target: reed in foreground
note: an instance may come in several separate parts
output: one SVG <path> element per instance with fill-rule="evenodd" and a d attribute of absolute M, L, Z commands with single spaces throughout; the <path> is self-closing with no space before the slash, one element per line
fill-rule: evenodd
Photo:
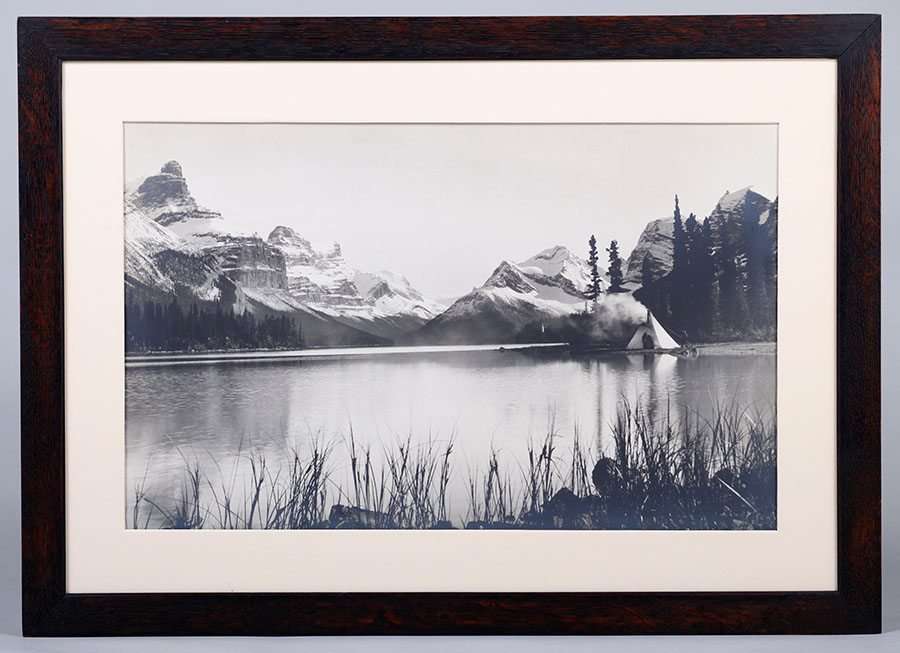
<path fill-rule="evenodd" d="M 228 484 L 205 477 L 198 462 L 183 455 L 184 475 L 175 495 L 167 503 L 149 496 L 147 476 L 136 486 L 128 511 L 130 528 L 298 529 L 315 528 L 437 529 L 460 527 L 476 529 L 773 529 L 776 525 L 776 433 L 774 417 L 729 404 L 717 405 L 709 418 L 685 409 L 674 419 L 669 412 L 652 416 L 642 407 L 623 399 L 610 429 L 611 441 L 589 446 L 576 429 L 568 446 L 551 421 L 542 441 L 528 443 L 524 461 L 505 460 L 493 449 L 483 466 L 468 470 L 466 514 L 449 514 L 448 490 L 457 471 L 453 464 L 454 437 L 440 444 L 430 438 L 418 445 L 409 437 L 374 456 L 370 446 L 361 449 L 351 428 L 344 459 L 336 460 L 335 445 L 314 438 L 306 454 L 292 449 L 287 463 L 275 465 L 261 452 L 237 456 Z M 216 461 L 219 479 L 228 478 Z"/>

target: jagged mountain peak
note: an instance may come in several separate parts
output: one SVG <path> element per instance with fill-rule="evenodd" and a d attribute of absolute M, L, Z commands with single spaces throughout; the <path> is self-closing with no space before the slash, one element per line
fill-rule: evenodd
<path fill-rule="evenodd" d="M 302 236 L 292 227 L 281 225 L 274 228 L 267 237 L 267 243 L 284 253 L 289 294 L 296 300 L 355 327 L 382 337 L 393 339 L 420 326 L 443 310 L 444 306 L 426 299 L 401 275 L 385 271 L 365 272 L 357 269 L 344 259 L 341 244 L 334 242 L 320 247 Z"/>
<path fill-rule="evenodd" d="M 545 277 L 555 285 L 565 286 L 568 291 L 576 295 L 580 295 L 584 293 L 590 283 L 590 269 L 586 261 L 571 251 L 568 247 L 561 245 L 556 245 L 543 250 L 526 260 L 519 263 L 518 267 L 530 276 L 536 276 Z M 600 270 L 602 276 L 606 271 Z"/>
<path fill-rule="evenodd" d="M 324 259 L 340 259 L 342 255 L 342 249 L 339 243 L 335 242 L 323 246 L 315 244 L 301 235 L 293 227 L 278 225 L 270 232 L 266 240 L 269 244 L 281 248 L 288 259 L 295 258 L 297 262 L 308 263 L 313 260 Z"/>
<path fill-rule="evenodd" d="M 568 258 L 573 255 L 570 250 L 564 245 L 554 245 L 552 247 L 542 250 L 529 259 L 527 261 L 536 261 L 540 260 L 555 261 L 563 260 Z"/>
<path fill-rule="evenodd" d="M 644 231 L 658 233 L 667 238 L 672 238 L 674 230 L 674 217 L 668 217 L 649 221 Z"/>
<path fill-rule="evenodd" d="M 317 255 L 309 240 L 302 237 L 291 227 L 281 225 L 275 227 L 269 234 L 266 240 L 271 245 L 280 249 L 284 254 L 288 262 L 305 263 L 311 262 Z"/>
<path fill-rule="evenodd" d="M 376 298 L 389 295 L 397 295 L 418 301 L 425 301 L 421 293 L 415 289 L 405 276 L 385 270 L 374 272 L 365 272 L 357 270 L 354 275 L 353 280 L 362 295 L 371 298 Z"/>
<path fill-rule="evenodd" d="M 178 161 L 174 160 L 170 160 L 161 167 L 160 172 L 162 174 L 169 174 L 178 177 L 183 177 L 183 170 L 181 165 Z"/>
<path fill-rule="evenodd" d="M 504 259 L 497 267 L 483 285 L 483 287 L 496 288 L 507 288 L 520 293 L 533 293 L 536 289 L 527 279 L 522 270 L 517 266 L 505 260 Z"/>
<path fill-rule="evenodd" d="M 278 225 L 270 232 L 267 238 L 270 242 L 275 240 L 282 241 L 289 241 L 297 239 L 304 240 L 304 242 L 308 242 L 301 238 L 292 227 L 282 225 Z"/>
<path fill-rule="evenodd" d="M 170 226 L 180 223 L 215 220 L 222 220 L 222 214 L 206 208 L 198 204 L 190 192 L 180 163 L 171 159 L 161 167 L 159 173 L 145 178 L 129 196 L 129 200 L 152 219 L 164 226 Z"/>
<path fill-rule="evenodd" d="M 518 265 L 503 259 L 483 285 L 458 298 L 442 313 L 426 325 L 415 337 L 418 341 L 454 344 L 464 343 L 509 342 L 527 325 L 570 315 L 583 309 L 585 300 L 584 292 L 590 279 L 588 265 L 563 246 L 556 246 L 545 249 Z"/>
<path fill-rule="evenodd" d="M 764 225 L 774 224 L 770 217 L 777 214 L 777 201 L 773 202 L 748 186 L 735 191 L 726 191 L 718 200 L 708 218 L 714 241 L 718 245 L 735 243 L 743 237 L 744 223 L 748 221 Z M 674 238 L 674 217 L 669 217 L 649 221 L 628 258 L 626 268 L 625 281 L 631 284 L 642 284 L 644 272 L 649 271 L 653 281 L 671 273 L 673 262 Z"/>
<path fill-rule="evenodd" d="M 758 203 L 760 202 L 769 203 L 768 198 L 752 190 L 752 186 L 748 186 L 734 192 L 726 191 L 718 201 L 715 209 L 722 211 L 730 211 L 748 202 Z"/>
<path fill-rule="evenodd" d="M 754 191 L 748 186 L 738 191 L 724 194 L 719 200 L 708 218 L 714 246 L 730 246 L 738 244 L 745 236 L 745 226 L 750 223 L 763 224 L 768 220 L 768 212 L 773 204 L 768 198 Z"/>

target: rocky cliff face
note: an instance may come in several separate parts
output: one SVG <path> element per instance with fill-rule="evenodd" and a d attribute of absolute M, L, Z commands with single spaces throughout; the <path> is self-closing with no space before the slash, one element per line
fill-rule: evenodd
<path fill-rule="evenodd" d="M 772 339 L 776 333 L 777 267 L 777 200 L 773 202 L 748 187 L 735 192 L 727 192 L 721 196 L 702 225 L 709 238 L 709 258 L 692 258 L 688 241 L 687 264 L 681 276 L 657 273 L 671 269 L 671 246 L 664 247 L 663 267 L 657 267 L 651 283 L 645 284 L 641 278 L 642 252 L 653 250 L 644 246 L 654 240 L 655 223 L 649 224 L 629 262 L 629 277 L 636 282 L 635 296 L 650 307 L 658 318 L 672 328 L 696 341 L 718 341 Z"/>
<path fill-rule="evenodd" d="M 281 252 L 285 258 L 288 287 L 292 296 L 302 302 L 319 306 L 333 308 L 362 306 L 363 299 L 353 282 L 354 271 L 343 258 L 340 246 L 336 243 L 321 249 L 315 248 L 310 241 L 304 238 L 293 229 L 286 226 L 277 226 L 268 236 L 267 243 Z"/>
<path fill-rule="evenodd" d="M 484 288 L 507 289 L 515 293 L 526 295 L 530 295 L 536 293 L 536 287 L 528 279 L 521 269 L 504 260 L 492 273 L 482 286 Z"/>
<path fill-rule="evenodd" d="M 245 287 L 268 288 L 284 290 L 288 289 L 285 258 L 282 252 L 255 236 L 239 236 L 223 235 L 218 238 L 218 243 L 203 249 L 217 257 L 221 271 L 231 279 Z"/>
<path fill-rule="evenodd" d="M 232 234 L 227 232 L 227 223 L 218 212 L 200 206 L 190 192 L 180 164 L 176 161 L 169 161 L 161 169 L 159 174 L 146 178 L 125 200 L 130 208 L 153 222 L 153 232 L 165 235 L 166 242 L 160 244 L 171 264 L 181 260 L 181 267 L 188 267 L 191 261 L 174 253 L 187 254 L 200 258 L 218 274 L 235 283 L 251 297 L 257 289 L 261 304 L 274 310 L 289 310 L 295 308 L 286 293 L 288 287 L 285 258 L 282 252 L 256 236 Z M 240 308 L 255 309 L 252 302 Z M 239 302 L 245 295 L 239 292 L 235 294 Z M 285 297 L 278 297 L 279 291 Z"/>
<path fill-rule="evenodd" d="M 664 218 L 652 221 L 648 223 L 627 260 L 624 277 L 626 282 L 636 284 L 641 284 L 646 261 L 647 268 L 652 274 L 654 279 L 658 279 L 672 271 L 673 251 L 673 236 L 674 218 Z"/>
<path fill-rule="evenodd" d="M 221 214 L 200 206 L 190 193 L 181 165 L 176 161 L 168 161 L 160 170 L 159 174 L 146 178 L 138 187 L 132 196 L 133 203 L 139 207 L 152 219 L 164 226 L 199 220 L 221 220 Z"/>
<path fill-rule="evenodd" d="M 202 300 L 213 300 L 218 298 L 219 291 L 216 283 L 219 272 L 216 259 L 201 252 L 183 241 L 175 234 L 149 217 L 130 200 L 126 200 L 125 213 L 125 286 L 141 293 L 171 293 L 184 296 L 190 295 Z"/>
<path fill-rule="evenodd" d="M 401 275 L 385 271 L 367 272 L 357 269 L 344 258 L 340 245 L 335 243 L 322 247 L 317 247 L 288 226 L 277 226 L 268 236 L 267 243 L 281 251 L 285 256 L 288 290 L 293 298 L 315 309 L 335 317 L 343 322 L 380 336 L 395 339 L 417 328 L 438 314 L 443 306 L 427 299 Z"/>
<path fill-rule="evenodd" d="M 771 237 L 774 244 L 776 212 L 772 213 L 773 220 L 764 229 L 758 230 L 756 226 L 767 225 L 773 205 L 772 201 L 748 187 L 735 192 L 726 192 L 719 200 L 709 216 L 710 228 L 714 248 L 734 248 L 738 251 L 743 250 L 751 244 L 743 242 L 754 232 L 759 232 L 761 237 Z"/>
<path fill-rule="evenodd" d="M 439 313 L 444 307 L 424 298 L 404 277 L 388 272 L 361 272 L 346 262 L 337 243 L 318 248 L 287 225 L 276 227 L 266 239 L 231 232 L 221 214 L 201 206 L 189 191 L 182 167 L 173 160 L 125 194 L 126 244 L 126 289 L 159 298 L 169 295 L 221 302 L 232 307 L 235 313 L 282 314 L 301 315 L 305 333 L 314 339 L 311 344 L 380 343 L 416 329 Z"/>
<path fill-rule="evenodd" d="M 752 224 L 767 225 L 763 236 L 776 248 L 777 209 L 769 199 L 747 187 L 736 192 L 727 192 L 720 198 L 708 217 L 714 248 L 732 247 L 738 250 L 744 247 L 751 231 L 746 226 Z M 674 218 L 664 218 L 649 222 L 627 260 L 625 275 L 625 281 L 634 284 L 641 284 L 645 262 L 654 279 L 662 278 L 672 270 L 674 240 L 673 236 Z"/>

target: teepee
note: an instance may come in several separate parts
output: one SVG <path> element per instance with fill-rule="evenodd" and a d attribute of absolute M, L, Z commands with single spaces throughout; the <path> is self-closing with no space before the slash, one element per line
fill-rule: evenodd
<path fill-rule="evenodd" d="M 680 346 L 656 319 L 648 309 L 646 322 L 638 326 L 628 343 L 625 349 L 632 350 L 663 349 L 675 349 Z"/>

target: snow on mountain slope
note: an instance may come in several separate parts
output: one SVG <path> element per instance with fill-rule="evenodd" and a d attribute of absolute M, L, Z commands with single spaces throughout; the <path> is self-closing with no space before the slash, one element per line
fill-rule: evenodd
<path fill-rule="evenodd" d="M 310 241 L 304 238 L 291 228 L 286 226 L 278 226 L 268 235 L 267 242 L 281 252 L 285 258 L 288 288 L 292 296 L 305 303 L 322 308 L 332 309 L 338 312 L 342 309 L 359 306 L 363 303 L 353 282 L 354 270 L 344 259 L 339 245 L 335 244 L 324 250 L 315 248 Z"/>
<path fill-rule="evenodd" d="M 161 167 L 160 173 L 125 187 L 125 288 L 138 301 L 149 299 L 157 302 L 188 301 L 192 298 L 221 301 L 221 306 L 240 314 L 248 311 L 261 317 L 287 315 L 299 321 L 306 344 L 324 346 L 388 344 L 389 339 L 357 327 L 309 306 L 289 292 L 287 258 L 282 250 L 257 236 L 229 232 L 227 223 L 219 213 L 200 206 L 190 194 L 181 166 L 174 160 Z M 300 259 L 300 252 L 291 252 L 293 259 Z M 331 254 L 340 257 L 339 249 Z"/>
<path fill-rule="evenodd" d="M 589 267 L 586 261 L 574 254 L 567 248 L 560 245 L 556 245 L 541 252 L 517 265 L 526 274 L 532 276 L 540 276 L 548 279 L 548 284 L 558 286 L 568 294 L 577 296 L 582 295 L 586 292 L 591 280 Z M 605 270 L 599 269 L 601 280 L 601 290 L 605 290 Z"/>
<path fill-rule="evenodd" d="M 557 246 L 543 251 L 519 264 L 504 261 L 495 269 L 482 286 L 459 298 L 454 303 L 415 334 L 415 340 L 450 344 L 467 343 L 492 343 L 511 342 L 526 325 L 572 314 L 584 309 L 586 301 L 584 294 L 590 278 L 588 264 L 563 247 Z"/>
<path fill-rule="evenodd" d="M 216 282 L 218 272 L 214 262 L 180 239 L 170 230 L 154 221 L 127 199 L 125 205 L 125 282 L 130 288 L 172 293 L 182 290 L 188 290 L 199 299 L 213 300 L 219 297 L 219 291 Z"/>
<path fill-rule="evenodd" d="M 456 301 L 445 313 L 464 313 L 472 310 L 472 301 L 465 301 L 474 294 L 490 298 L 498 303 L 511 304 L 519 302 L 529 303 L 553 315 L 561 315 L 570 313 L 583 307 L 585 300 L 583 290 L 572 290 L 572 281 L 557 274 L 552 275 L 545 274 L 538 267 L 518 265 L 503 261 L 494 271 L 481 287 Z"/>
<path fill-rule="evenodd" d="M 387 271 L 367 272 L 358 270 L 344 259 L 340 245 L 335 243 L 325 248 L 318 248 L 290 227 L 278 226 L 269 235 L 267 242 L 281 251 L 285 255 L 288 290 L 292 297 L 323 313 L 334 316 L 344 322 L 382 337 L 395 338 L 420 326 L 438 314 L 443 307 L 436 302 L 427 299 L 401 275 Z"/>
<path fill-rule="evenodd" d="M 241 292 L 235 294 L 236 310 L 270 310 L 278 312 L 300 310 L 303 306 L 288 294 L 284 254 L 257 236 L 228 233 L 226 222 L 218 212 L 200 206 L 190 193 L 181 165 L 176 161 L 170 161 L 160 168 L 160 173 L 130 185 L 131 189 L 126 198 L 126 223 L 133 225 L 126 234 L 126 242 L 153 243 L 155 259 L 164 255 L 171 260 L 179 253 L 202 258 L 214 271 L 210 277 L 223 276 L 238 286 Z M 147 266 L 147 256 L 142 260 L 135 256 L 135 271 L 139 263 L 143 264 L 142 274 L 149 279 L 155 272 Z M 173 286 L 162 281 L 161 289 L 171 291 Z M 215 292 L 199 293 L 207 298 L 215 298 Z M 215 284 L 206 279 L 205 284 L 215 288 Z M 138 213 L 142 219 L 130 219 Z M 147 250 L 150 245 L 144 245 L 140 251 Z"/>
<path fill-rule="evenodd" d="M 126 277 L 151 287 L 156 287 L 169 291 L 173 290 L 172 281 L 165 276 L 155 263 L 154 256 L 164 250 L 180 250 L 183 245 L 175 234 L 155 222 L 134 206 L 132 202 L 126 201 L 124 218 L 125 226 L 125 267 Z"/>
<path fill-rule="evenodd" d="M 348 327 L 385 339 L 394 339 L 421 326 L 444 309 L 439 303 L 426 299 L 401 275 L 389 272 L 363 272 L 347 263 L 337 242 L 320 248 L 287 226 L 276 227 L 267 238 L 231 232 L 221 214 L 199 205 L 189 190 L 181 165 L 176 161 L 168 161 L 156 175 L 126 185 L 126 282 L 170 294 L 185 285 L 198 297 L 213 299 L 221 296 L 219 285 L 226 289 L 229 303 L 238 311 L 306 312 L 317 319 Z"/>
<path fill-rule="evenodd" d="M 181 165 L 176 161 L 169 161 L 160 168 L 159 174 L 148 177 L 129 194 L 134 204 L 142 209 L 151 219 L 164 226 L 171 226 L 177 223 L 195 225 L 199 222 L 217 225 L 222 219 L 221 214 L 199 205 L 190 193 Z"/>

